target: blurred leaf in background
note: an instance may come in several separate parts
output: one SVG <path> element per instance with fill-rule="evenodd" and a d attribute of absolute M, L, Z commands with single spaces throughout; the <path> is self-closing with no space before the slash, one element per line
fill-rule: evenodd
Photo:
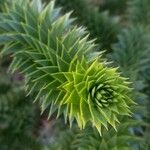
<path fill-rule="evenodd" d="M 0 149 L 3 150 L 14 150 L 18 149 L 25 150 L 39 150 L 40 148 L 40 143 L 37 138 L 36 134 L 38 129 L 39 113 L 38 109 L 37 109 L 36 105 L 33 105 L 31 101 L 31 97 L 26 97 L 22 86 L 23 82 L 22 81 L 23 77 L 19 74 L 17 73 L 12 76 L 10 74 L 6 73 L 6 64 L 8 63 L 6 58 L 5 57 L 6 60 L 1 60 L 0 73 Z"/>
<path fill-rule="evenodd" d="M 99 11 L 101 12 L 107 10 L 108 10 L 111 15 L 123 15 L 121 14 L 125 13 L 127 6 L 127 2 L 130 0 L 102 0 L 100 4 L 99 5 Z"/>
<path fill-rule="evenodd" d="M 119 125 L 117 135 L 115 130 L 111 128 L 109 128 L 109 132 L 104 129 L 102 132 L 103 136 L 101 137 L 97 131 L 93 128 L 89 126 L 88 126 L 83 130 L 82 131 L 80 130 L 75 126 L 74 125 L 73 129 L 65 129 L 58 134 L 58 137 L 55 137 L 54 144 L 52 145 L 50 145 L 50 149 L 53 150 L 77 150 L 81 149 L 82 150 L 96 150 L 100 149 L 105 150 L 129 150 L 134 149 L 134 144 L 137 143 L 138 143 L 140 147 L 140 144 L 142 144 L 143 140 L 141 137 L 136 136 L 132 133 L 129 131 L 129 127 L 140 126 L 141 124 L 141 122 L 139 121 L 131 120 L 126 118 L 124 123 L 123 123 Z"/>
<path fill-rule="evenodd" d="M 138 24 L 138 23 L 148 26 L 150 26 L 150 1 L 148 0 L 131 0 L 133 1 L 129 1 L 128 4 L 129 5 L 128 10 L 129 14 L 128 12 L 128 17 L 133 24 Z"/>
<path fill-rule="evenodd" d="M 92 38 L 96 38 L 96 41 L 95 41 L 99 46 L 101 50 L 107 50 L 108 52 L 111 51 L 111 44 L 117 40 L 117 33 L 119 32 L 120 28 L 119 24 L 118 23 L 118 19 L 114 17 L 110 17 L 108 12 L 107 11 L 99 13 L 98 10 L 95 9 L 94 6 L 89 6 L 89 2 L 86 0 L 56 0 L 56 5 L 61 6 L 64 12 L 73 11 L 72 14 L 72 16 L 76 18 L 76 20 L 77 24 L 85 26 L 90 33 L 90 37 Z"/>

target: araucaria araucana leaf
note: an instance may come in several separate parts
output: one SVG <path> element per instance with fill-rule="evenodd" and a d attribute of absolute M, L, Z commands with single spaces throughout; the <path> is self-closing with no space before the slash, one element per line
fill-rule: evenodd
<path fill-rule="evenodd" d="M 130 109 L 129 105 L 134 102 L 128 97 L 130 90 L 128 87 L 128 83 L 125 78 L 121 77 L 116 68 L 111 68 L 107 67 L 107 63 L 102 61 L 102 58 L 97 56 L 91 59 L 89 56 L 91 55 L 91 50 L 94 50 L 95 45 L 92 41 L 88 41 L 88 36 L 84 28 L 72 25 L 73 19 L 69 19 L 70 13 L 63 16 L 60 15 L 60 8 L 54 8 L 54 1 L 50 2 L 46 7 L 41 3 L 41 0 L 14 0 L 12 6 L 6 13 L 0 14 L 0 44 L 6 44 L 2 52 L 2 53 L 6 54 L 10 53 L 13 54 L 13 61 L 10 67 L 11 71 L 19 70 L 26 76 L 26 88 L 29 94 L 33 92 L 38 92 L 35 101 L 39 100 L 41 104 L 42 112 L 49 107 L 49 118 L 54 111 L 58 110 L 57 118 L 62 113 L 64 113 L 65 119 L 69 118 L 70 126 L 75 118 L 81 130 L 89 122 L 101 132 L 101 125 L 106 127 L 109 123 L 116 129 L 115 123 L 120 121 L 116 118 L 120 115 L 130 115 Z"/>

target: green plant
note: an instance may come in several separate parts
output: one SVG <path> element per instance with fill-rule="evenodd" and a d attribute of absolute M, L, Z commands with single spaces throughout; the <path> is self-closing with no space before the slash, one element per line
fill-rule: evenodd
<path fill-rule="evenodd" d="M 128 0 L 106 0 L 102 2 L 102 5 L 101 3 L 99 7 L 99 11 L 109 10 L 107 11 L 109 11 L 111 15 L 117 15 L 115 14 L 119 15 L 125 12 L 126 11 L 127 5 Z"/>
<path fill-rule="evenodd" d="M 114 51 L 111 56 L 112 58 L 120 68 L 126 77 L 129 77 L 134 83 L 134 81 L 139 79 L 139 76 L 147 70 L 149 69 L 150 57 L 150 52 L 149 43 L 150 41 L 149 34 L 147 31 L 147 29 L 140 25 L 133 25 L 123 30 L 118 36 L 118 42 L 115 44 L 113 46 Z"/>
<path fill-rule="evenodd" d="M 150 23 L 150 11 L 149 13 L 150 7 L 150 1 L 148 0 L 142 0 L 144 1 L 137 0 L 133 0 L 133 1 L 129 3 L 129 7 L 128 12 L 129 10 L 128 17 L 129 19 L 132 24 L 140 24 L 145 29 L 146 27 L 146 33 L 144 31 L 143 34 L 147 34 L 148 36 L 147 38 L 148 40 L 143 41 L 142 46 L 144 42 L 148 44 L 147 50 L 148 48 L 149 52 L 145 58 L 143 57 L 143 61 L 148 57 L 150 57 L 150 45 L 149 47 L 150 39 L 149 25 Z M 150 88 L 150 67 L 150 63 L 148 60 L 147 65 L 145 65 L 145 68 L 142 72 L 141 78 L 145 81 L 146 82 L 144 82 L 146 86 L 144 87 L 142 92 L 146 94 L 147 96 L 147 101 L 145 105 L 146 105 L 147 111 L 146 115 L 144 116 L 144 120 L 147 124 L 146 128 L 144 128 L 145 136 L 144 134 L 145 142 L 145 149 L 150 149 L 150 144 L 149 140 L 150 136 L 150 120 L 149 115 L 150 117 L 150 112 L 149 105 L 150 107 L 150 102 L 149 97 L 150 99 L 150 92 L 149 94 Z M 143 67 L 144 69 L 144 64 Z"/>
<path fill-rule="evenodd" d="M 5 4 L 7 0 L 0 0 L 0 13 L 4 8 Z"/>
<path fill-rule="evenodd" d="M 150 1 L 148 0 L 132 0 L 134 1 L 129 1 L 128 6 L 129 4 L 128 9 L 129 7 L 128 12 L 129 12 L 128 17 L 130 21 L 134 24 L 140 23 L 144 25 L 149 25 L 150 23 L 150 12 L 149 14 L 150 6 Z"/>
<path fill-rule="evenodd" d="M 148 113 L 149 114 L 146 109 L 147 106 L 149 106 L 149 97 L 147 92 L 146 92 L 149 86 L 148 77 L 150 66 L 149 67 L 150 61 L 150 50 L 149 46 L 150 38 L 149 30 L 145 23 L 143 23 L 139 21 L 135 26 L 134 22 L 130 25 L 119 34 L 118 38 L 118 42 L 115 44 L 113 46 L 114 51 L 111 56 L 113 61 L 117 63 L 116 64 L 120 66 L 120 69 L 123 74 L 127 77 L 129 77 L 131 82 L 132 82 L 134 89 L 132 93 L 136 102 L 138 102 L 143 108 L 144 109 L 139 109 L 139 111 L 134 114 L 134 115 L 137 120 L 141 120 L 147 124 L 142 128 L 137 128 L 135 134 L 139 134 L 143 136 L 143 140 L 145 137 L 145 146 L 143 146 L 143 149 L 149 149 L 149 146 L 147 141 L 149 132 L 149 128 L 148 121 L 144 119 L 149 117 Z M 144 81 L 147 80 L 146 82 Z"/>
<path fill-rule="evenodd" d="M 38 117 L 36 107 L 32 106 L 31 99 L 32 98 L 26 97 L 21 85 L 15 81 L 13 79 L 11 75 L 6 74 L 6 68 L 0 66 L 0 118 L 0 149 L 5 150 L 9 150 L 9 149 L 13 150 L 20 149 L 25 150 L 29 150 L 34 149 L 39 150 L 41 147 L 34 134 L 37 125 L 36 125 L 38 121 Z"/>
<path fill-rule="evenodd" d="M 56 5 L 61 6 L 64 12 L 73 11 L 72 14 L 75 17 L 77 17 L 76 22 L 80 25 L 84 25 L 90 33 L 90 37 L 95 39 L 96 37 L 96 41 L 95 41 L 100 47 L 100 49 L 105 50 L 106 50 L 109 52 L 110 52 L 112 43 L 116 42 L 117 37 L 116 36 L 119 31 L 120 27 L 117 19 L 109 16 L 108 12 L 103 12 L 99 13 L 94 7 L 90 7 L 88 2 L 85 0 L 56 0 Z"/>
<path fill-rule="evenodd" d="M 101 137 L 96 130 L 92 128 L 89 126 L 85 128 L 85 129 L 81 131 L 75 126 L 74 125 L 73 129 L 67 129 L 61 132 L 60 132 L 58 136 L 54 138 L 54 143 L 50 145 L 50 149 L 53 150 L 57 149 L 61 150 L 65 149 L 66 150 L 96 150 L 100 149 L 105 150 L 121 150 L 119 149 L 126 150 L 130 150 L 134 149 L 134 144 L 138 142 L 140 144 L 137 146 L 141 147 L 141 145 L 140 145 L 143 141 L 144 140 L 140 137 L 136 136 L 132 133 L 129 131 L 129 127 L 136 127 L 142 124 L 140 123 L 142 122 L 133 120 L 126 118 L 125 118 L 121 121 L 125 121 L 123 123 L 118 126 L 118 130 L 117 134 L 112 128 L 109 128 L 109 132 L 108 133 L 105 129 L 103 130 L 102 131 L 103 136 Z"/>
<path fill-rule="evenodd" d="M 146 104 L 148 100 L 148 95 L 146 94 L 144 89 L 149 85 L 145 81 L 147 74 L 147 73 L 150 68 L 149 63 L 150 65 L 150 54 L 149 41 L 150 43 L 149 33 L 146 27 L 142 28 L 144 27 L 141 25 L 132 25 L 122 31 L 118 36 L 118 42 L 115 44 L 113 46 L 114 51 L 110 56 L 112 59 L 120 69 L 124 76 L 129 78 L 132 83 L 133 88 L 134 86 L 134 90 L 132 93 L 136 102 L 138 102 L 141 106 L 146 105 Z M 146 113 L 140 110 L 140 118 L 145 118 Z M 146 111 L 146 107 L 144 110 Z"/>
<path fill-rule="evenodd" d="M 130 115 L 130 109 L 129 105 L 134 103 L 129 97 L 130 90 L 128 87 L 128 83 L 125 78 L 121 77 L 116 68 L 107 67 L 107 63 L 100 57 L 95 54 L 91 55 L 90 51 L 94 49 L 95 46 L 93 41 L 88 41 L 88 37 L 83 28 L 74 26 L 70 23 L 74 20 L 69 18 L 70 13 L 60 17 L 60 8 L 55 9 L 53 1 L 45 7 L 42 4 L 40 0 L 34 0 L 30 2 L 29 0 L 20 0 L 18 1 L 13 1 L 10 9 L 5 13 L 0 16 L 1 21 L 0 22 L 0 44 L 6 44 L 1 54 L 13 54 L 14 59 L 10 67 L 12 72 L 19 70 L 26 75 L 26 88 L 29 95 L 33 92 L 37 93 L 35 101 L 39 100 L 42 108 L 42 113 L 46 108 L 50 108 L 49 118 L 54 111 L 58 110 L 57 118 L 62 113 L 64 113 L 65 119 L 69 118 L 70 126 L 75 118 L 80 128 L 84 128 L 87 122 L 91 122 L 98 130 L 101 134 L 101 127 L 103 124 L 107 129 L 107 124 L 111 124 L 116 130 L 116 122 L 119 122 L 116 116 L 123 115 Z"/>

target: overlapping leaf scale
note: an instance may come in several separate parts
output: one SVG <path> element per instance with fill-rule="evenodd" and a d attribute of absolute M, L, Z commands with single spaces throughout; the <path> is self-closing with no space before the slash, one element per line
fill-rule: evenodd
<path fill-rule="evenodd" d="M 91 50 L 93 50 L 95 46 L 92 41 L 88 41 L 88 36 L 83 27 L 77 27 L 72 25 L 73 19 L 69 19 L 70 13 L 60 17 L 60 8 L 54 8 L 54 1 L 50 2 L 46 7 L 39 1 L 20 0 L 18 1 L 13 1 L 12 7 L 5 13 L 0 15 L 1 20 L 0 23 L 0 44 L 6 43 L 2 53 L 13 54 L 14 59 L 10 67 L 11 72 L 12 71 L 20 70 L 26 77 L 26 88 L 29 94 L 36 92 L 37 94 L 34 101 L 40 100 L 42 112 L 47 108 L 50 107 L 49 116 L 56 110 L 58 110 L 57 118 L 63 111 L 66 122 L 68 117 L 71 125 L 74 118 L 75 118 L 80 128 L 84 128 L 87 122 L 91 122 L 101 133 L 101 127 L 103 124 L 107 129 L 107 123 L 111 124 L 116 129 L 115 123 L 118 122 L 117 115 L 129 115 L 130 113 L 128 104 L 133 103 L 127 95 L 129 91 L 128 84 L 116 71 L 116 69 L 108 68 L 106 67 L 104 62 L 101 62 L 97 59 L 88 59 Z"/>
<path fill-rule="evenodd" d="M 88 122 L 92 122 L 93 126 L 95 126 L 99 131 L 101 134 L 101 126 L 105 126 L 106 129 L 108 124 L 111 124 L 116 130 L 116 122 L 119 122 L 117 118 L 118 115 L 130 115 L 131 113 L 128 104 L 132 104 L 133 103 L 130 99 L 127 94 L 128 94 L 130 90 L 127 86 L 129 82 L 126 82 L 124 78 L 120 77 L 120 76 L 116 71 L 117 69 L 112 68 L 108 68 L 97 59 L 91 63 L 87 63 L 85 58 L 83 56 L 80 60 L 75 58 L 70 65 L 69 72 L 65 72 L 62 74 L 64 74 L 68 81 L 62 84 L 60 87 L 64 92 L 65 90 L 65 95 L 63 99 L 61 99 L 62 103 L 67 105 L 67 111 L 66 115 L 68 115 L 69 113 L 70 126 L 72 126 L 72 117 L 76 119 L 80 128 L 83 129 L 87 123 Z M 108 105 L 102 105 L 101 106 L 102 102 L 107 102 L 107 100 L 103 101 L 104 96 L 103 92 L 106 92 L 104 91 L 100 91 L 101 95 L 101 99 L 95 99 L 98 101 L 94 101 L 91 97 L 90 93 L 92 88 L 96 86 L 103 86 L 101 85 L 105 85 L 107 86 L 103 89 L 107 90 L 106 88 L 111 87 L 114 93 L 114 97 L 111 97 L 107 96 L 111 99 L 110 103 L 108 100 Z"/>

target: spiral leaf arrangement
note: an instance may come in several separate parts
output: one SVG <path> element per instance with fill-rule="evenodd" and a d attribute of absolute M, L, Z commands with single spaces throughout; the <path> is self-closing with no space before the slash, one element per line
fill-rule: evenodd
<path fill-rule="evenodd" d="M 42 112 L 49 108 L 49 116 L 58 109 L 57 117 L 64 112 L 65 120 L 66 122 L 69 117 L 70 127 L 74 119 L 77 121 L 78 125 L 82 130 L 89 121 L 101 133 L 101 125 L 106 127 L 109 123 L 116 129 L 115 123 L 120 121 L 116 118 L 120 115 L 130 115 L 130 109 L 129 105 L 134 102 L 128 97 L 130 90 L 128 87 L 128 83 L 125 78 L 121 77 L 116 68 L 111 68 L 107 67 L 107 63 L 102 61 L 102 58 L 97 56 L 91 57 L 91 50 L 93 50 L 95 46 L 94 42 L 88 40 L 88 36 L 84 28 L 72 25 L 73 19 L 69 18 L 70 12 L 63 16 L 60 15 L 60 8 L 54 8 L 54 1 L 50 2 L 46 7 L 42 4 L 40 0 L 31 0 L 33 1 L 25 0 L 14 0 L 11 8 L 6 13 L 0 14 L 0 44 L 6 44 L 1 54 L 13 54 L 13 61 L 10 67 L 11 72 L 19 70 L 26 76 L 26 88 L 29 95 L 33 92 L 37 94 L 35 101 L 39 100 L 41 104 Z"/>

